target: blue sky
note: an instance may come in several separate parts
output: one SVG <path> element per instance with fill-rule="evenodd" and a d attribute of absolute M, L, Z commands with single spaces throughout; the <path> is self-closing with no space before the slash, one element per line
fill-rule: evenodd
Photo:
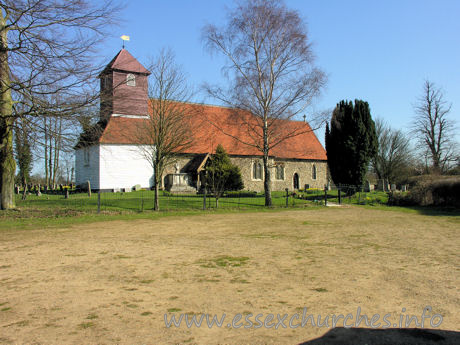
<path fill-rule="evenodd" d="M 424 80 L 428 79 L 444 89 L 446 99 L 453 104 L 451 116 L 459 122 L 460 114 L 460 0 L 427 1 L 423 0 L 350 1 L 330 0 L 315 1 L 287 0 L 286 4 L 291 8 L 298 10 L 306 24 L 316 57 L 316 64 L 328 74 L 329 81 L 324 93 L 315 103 L 314 108 L 318 110 L 332 108 L 342 99 L 362 99 L 370 103 L 372 117 L 382 117 L 396 128 L 408 129 L 414 114 L 413 105 L 421 94 Z M 120 37 L 123 33 L 132 37 L 125 47 L 141 62 L 145 63 L 163 47 L 169 47 L 175 52 L 177 61 L 188 75 L 190 83 L 198 88 L 203 82 L 218 83 L 225 82 L 220 71 L 224 60 L 216 56 L 211 57 L 204 49 L 200 39 L 201 29 L 206 23 L 220 24 L 224 20 L 226 7 L 232 7 L 233 1 L 187 0 L 152 1 L 144 0 L 130 0 L 121 14 L 122 21 L 119 27 L 113 28 L 101 54 L 103 61 L 108 62 L 118 52 L 122 44 Z M 216 104 L 215 100 L 199 95 L 196 100 Z M 324 134 L 322 130 L 316 134 L 323 141 Z"/>

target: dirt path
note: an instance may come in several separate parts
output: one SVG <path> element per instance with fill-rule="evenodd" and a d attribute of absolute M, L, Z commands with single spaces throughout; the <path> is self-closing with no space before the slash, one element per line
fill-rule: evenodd
<path fill-rule="evenodd" d="M 347 323 L 354 323 L 357 308 L 370 317 L 378 312 L 381 318 L 389 312 L 391 324 L 398 323 L 400 314 L 421 316 L 424 306 L 432 306 L 432 314 L 441 314 L 443 319 L 439 329 L 458 331 L 460 322 L 459 265 L 460 239 L 458 218 L 425 216 L 352 207 L 340 209 L 332 208 L 316 211 L 298 211 L 194 216 L 187 218 L 167 218 L 156 220 L 121 221 L 80 225 L 66 229 L 6 231 L 0 232 L 0 343 L 60 344 L 297 344 L 321 336 L 331 329 L 308 326 L 293 329 L 289 327 L 289 318 L 296 313 L 302 314 L 304 306 L 315 318 L 350 313 L 354 316 Z M 165 327 L 164 313 L 174 315 L 226 314 L 225 327 Z M 235 329 L 226 327 L 234 315 L 239 314 L 253 321 L 256 314 L 275 314 L 272 324 L 277 322 L 276 314 L 288 314 L 284 328 Z M 432 328 L 428 318 L 424 327 Z"/>

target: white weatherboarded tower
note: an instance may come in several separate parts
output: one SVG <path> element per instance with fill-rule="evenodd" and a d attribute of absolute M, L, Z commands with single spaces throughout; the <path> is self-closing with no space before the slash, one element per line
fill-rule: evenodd
<path fill-rule="evenodd" d="M 101 95 L 100 110 L 100 119 L 97 124 L 83 133 L 75 149 L 75 167 L 76 185 L 84 187 L 89 180 L 92 190 L 107 190 L 130 189 L 137 185 L 147 189 L 153 185 L 153 167 L 142 154 L 138 144 L 133 144 L 131 135 L 123 131 L 123 121 L 144 121 L 148 116 L 148 76 L 150 72 L 144 67 L 126 50 L 122 49 L 99 75 Z M 118 126 L 112 126 L 110 122 L 116 122 Z M 109 129 L 117 127 L 116 132 Z"/>

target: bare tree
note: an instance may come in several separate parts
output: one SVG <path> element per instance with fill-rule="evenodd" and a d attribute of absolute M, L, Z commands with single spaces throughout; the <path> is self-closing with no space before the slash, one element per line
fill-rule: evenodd
<path fill-rule="evenodd" d="M 209 94 L 232 107 L 250 112 L 253 116 L 243 116 L 237 110 L 235 114 L 242 125 L 247 128 L 247 138 L 236 137 L 236 139 L 259 150 L 263 156 L 264 176 L 265 206 L 271 206 L 271 179 L 269 157 L 272 149 L 287 139 L 312 130 L 307 126 L 289 127 L 287 121 L 294 118 L 302 112 L 320 92 L 325 85 L 326 77 L 324 73 L 313 66 L 313 54 L 309 43 L 305 25 L 297 12 L 287 8 L 281 0 L 246 0 L 237 5 L 235 9 L 228 13 L 227 23 L 222 27 L 207 25 L 203 30 L 203 39 L 209 51 L 223 54 L 229 63 L 224 68 L 226 77 L 230 80 L 230 87 L 226 91 L 218 87 L 204 86 Z"/>
<path fill-rule="evenodd" d="M 176 64 L 174 54 L 169 50 L 163 50 L 151 65 L 149 69 L 151 73 L 149 87 L 149 93 L 151 114 L 148 120 L 140 121 L 136 131 L 136 140 L 140 143 L 139 148 L 142 154 L 152 166 L 154 171 L 154 210 L 159 210 L 159 189 L 162 185 L 162 177 L 166 167 L 177 162 L 177 156 L 192 144 L 191 127 L 191 122 L 193 118 L 193 108 L 186 105 L 192 95 L 191 89 L 187 86 L 185 75 Z"/>
<path fill-rule="evenodd" d="M 15 155 L 18 165 L 19 171 L 18 173 L 20 182 L 23 187 L 23 195 L 22 197 L 25 201 L 27 194 L 27 185 L 30 181 L 30 176 L 32 169 L 33 164 L 32 147 L 30 140 L 30 128 L 25 120 L 22 118 L 18 120 L 15 129 Z"/>
<path fill-rule="evenodd" d="M 410 142 L 401 130 L 396 130 L 392 128 L 381 118 L 377 118 L 375 122 L 375 128 L 378 141 L 378 149 L 377 154 L 372 160 L 372 166 L 379 179 L 387 179 L 391 183 L 397 183 L 406 175 L 409 166 L 411 166 L 413 157 L 411 153 Z"/>
<path fill-rule="evenodd" d="M 425 81 L 422 95 L 414 106 L 416 114 L 414 118 L 413 128 L 412 132 L 418 140 L 428 163 L 434 173 L 444 173 L 455 160 L 457 158 L 456 151 L 456 145 L 454 137 L 455 125 L 454 121 L 449 118 L 449 114 L 451 110 L 451 104 L 445 100 L 443 91 L 433 83 L 429 81 Z"/>
<path fill-rule="evenodd" d="M 13 192 L 15 167 L 12 140 L 13 127 L 16 119 L 24 115 L 40 117 L 50 113 L 41 100 L 44 96 L 58 94 L 73 101 L 66 107 L 75 109 L 91 100 L 93 96 L 94 85 L 87 82 L 99 67 L 94 66 L 94 51 L 104 36 L 104 28 L 110 24 L 119 7 L 111 0 L 95 5 L 89 0 L 1 0 L 0 5 L 0 165 L 1 209 L 9 209 L 14 207 L 14 196 Z M 19 102 L 23 107 L 19 110 Z"/>

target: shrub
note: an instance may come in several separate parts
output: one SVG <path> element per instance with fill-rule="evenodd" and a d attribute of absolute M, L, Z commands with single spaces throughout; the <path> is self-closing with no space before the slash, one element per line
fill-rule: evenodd
<path fill-rule="evenodd" d="M 390 205 L 410 206 L 416 205 L 423 206 L 428 206 L 432 205 L 437 206 L 449 206 L 460 207 L 460 178 L 456 177 L 452 178 L 438 177 L 431 175 L 425 175 L 412 178 L 410 184 L 413 186 L 408 193 L 390 193 L 389 202 Z"/>
<path fill-rule="evenodd" d="M 453 178 L 439 181 L 435 181 L 432 185 L 431 190 L 432 199 L 434 205 L 441 206 L 451 206 L 460 207 L 460 178 Z"/>
<path fill-rule="evenodd" d="M 242 197 L 255 197 L 257 196 L 257 192 L 253 191 L 229 191 L 225 193 L 225 197 L 237 198 Z"/>
<path fill-rule="evenodd" d="M 304 191 L 308 194 L 312 194 L 314 193 L 316 194 L 323 191 L 322 189 L 316 188 L 309 188 L 306 190 Z"/>

